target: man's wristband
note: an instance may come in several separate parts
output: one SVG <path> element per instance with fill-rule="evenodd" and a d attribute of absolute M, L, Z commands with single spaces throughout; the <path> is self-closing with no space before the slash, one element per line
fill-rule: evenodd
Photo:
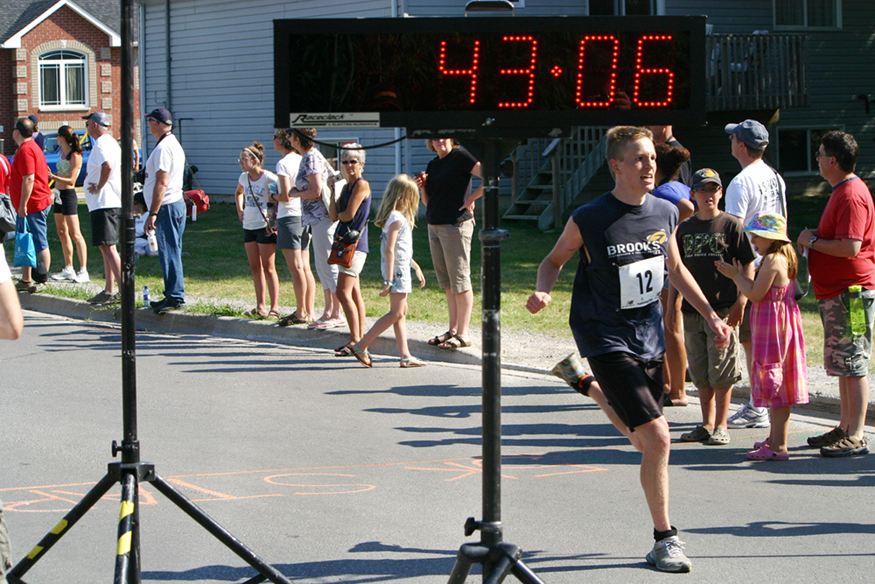
<path fill-rule="evenodd" d="M 393 281 L 391 282 L 384 280 L 384 286 L 394 287 L 395 286 L 395 282 Z"/>
<path fill-rule="evenodd" d="M 158 213 L 153 211 L 149 211 L 148 215 L 149 217 L 154 216 L 158 217 Z"/>

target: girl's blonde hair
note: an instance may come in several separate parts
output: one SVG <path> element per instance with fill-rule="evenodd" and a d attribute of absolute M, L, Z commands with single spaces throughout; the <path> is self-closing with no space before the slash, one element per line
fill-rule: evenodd
<path fill-rule="evenodd" d="M 415 220 L 419 203 L 419 189 L 415 181 L 409 175 L 401 174 L 394 178 L 388 183 L 374 221 L 375 225 L 382 228 L 393 210 L 399 211 L 406 219 L 412 230 L 415 226 Z"/>
<path fill-rule="evenodd" d="M 786 258 L 788 267 L 788 277 L 792 280 L 796 279 L 798 268 L 798 257 L 792 243 L 788 243 L 780 240 L 772 240 L 772 244 L 764 255 L 775 254 L 783 255 Z M 761 239 L 767 239 L 767 238 L 760 236 Z"/>

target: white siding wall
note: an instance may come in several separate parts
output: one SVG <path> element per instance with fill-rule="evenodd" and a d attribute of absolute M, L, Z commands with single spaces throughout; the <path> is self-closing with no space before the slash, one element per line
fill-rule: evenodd
<path fill-rule="evenodd" d="M 392 15 L 391 0 L 314 0 L 241 2 L 237 0 L 171 0 L 170 7 L 171 92 L 168 104 L 167 90 L 165 2 L 161 0 L 145 0 L 144 5 L 143 34 L 141 44 L 144 60 L 141 102 L 145 113 L 158 106 L 167 106 L 181 125 L 183 143 L 189 162 L 199 167 L 198 182 L 211 195 L 233 194 L 241 170 L 236 161 L 241 148 L 254 140 L 261 142 L 267 151 L 265 167 L 272 171 L 280 157 L 272 148 L 274 95 L 273 20 L 291 18 L 348 17 L 387 17 Z M 381 192 L 395 171 L 395 147 L 369 150 L 367 171 L 376 191 Z M 358 137 L 365 146 L 390 141 L 395 136 L 392 129 L 381 130 L 320 132 L 319 138 Z M 150 135 L 146 147 L 155 146 Z"/>

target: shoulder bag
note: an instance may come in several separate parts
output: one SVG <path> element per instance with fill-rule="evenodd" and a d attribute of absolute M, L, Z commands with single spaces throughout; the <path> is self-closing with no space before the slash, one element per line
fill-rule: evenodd
<path fill-rule="evenodd" d="M 252 197 L 258 209 L 266 223 L 267 224 L 265 228 L 269 236 L 275 234 L 277 229 L 277 222 L 276 207 L 267 206 L 267 213 L 262 209 L 252 189 L 251 181 L 247 172 L 247 179 Z"/>

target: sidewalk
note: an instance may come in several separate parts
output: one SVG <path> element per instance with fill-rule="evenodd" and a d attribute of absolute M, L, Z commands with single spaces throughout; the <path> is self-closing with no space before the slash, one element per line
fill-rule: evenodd
<path fill-rule="evenodd" d="M 303 325 L 280 328 L 271 320 L 247 320 L 235 317 L 211 316 L 179 312 L 157 315 L 150 310 L 136 309 L 137 329 L 166 333 L 207 335 L 296 346 L 304 346 L 332 349 L 347 344 L 349 332 L 345 327 L 324 331 L 309 330 Z M 557 338 L 525 331 L 503 331 L 501 340 L 502 352 L 502 368 L 539 374 L 549 374 L 554 364 L 576 349 L 570 334 L 565 338 Z M 470 331 L 473 347 L 456 350 L 446 350 L 428 345 L 427 340 L 443 331 L 442 326 L 412 321 L 407 321 L 408 341 L 412 354 L 424 360 L 474 365 L 481 364 L 481 329 L 472 327 Z M 81 319 L 120 323 L 120 306 L 108 307 L 94 307 L 84 302 L 37 293 L 19 295 L 23 309 Z M 809 387 L 811 402 L 806 408 L 837 416 L 840 408 L 837 379 L 826 376 L 822 366 L 809 366 Z M 391 328 L 371 345 L 370 350 L 374 354 L 396 356 L 398 351 Z M 732 394 L 737 401 L 749 399 L 749 385 L 739 385 Z M 875 391 L 871 391 L 868 417 L 869 423 L 875 423 Z M 696 391 L 688 384 L 687 391 L 696 396 Z M 377 319 L 368 318 L 367 328 Z M 870 385 L 875 387 L 875 378 Z"/>

